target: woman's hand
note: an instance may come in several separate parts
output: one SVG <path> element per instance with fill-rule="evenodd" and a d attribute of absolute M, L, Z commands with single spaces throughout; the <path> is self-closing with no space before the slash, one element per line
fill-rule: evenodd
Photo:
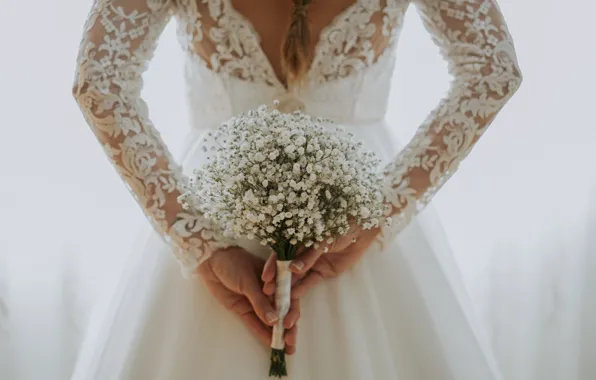
<path fill-rule="evenodd" d="M 271 343 L 272 331 L 271 327 L 279 320 L 277 314 L 269 299 L 262 291 L 262 283 L 260 277 L 264 267 L 265 261 L 238 247 L 234 247 L 217 251 L 197 269 L 197 273 L 202 279 L 209 290 L 224 307 L 238 315 L 246 326 L 255 333 L 259 340 L 268 347 Z M 286 354 L 293 354 L 296 349 L 296 340 L 297 332 L 296 321 L 299 314 L 299 300 L 292 300 L 289 313 L 285 320 L 286 334 L 285 332 Z"/>
<path fill-rule="evenodd" d="M 323 279 L 336 277 L 356 264 L 374 241 L 380 232 L 380 228 L 365 230 L 358 228 L 355 233 L 340 237 L 331 244 L 321 245 L 317 248 L 308 249 L 299 254 L 290 266 L 290 270 L 293 272 L 292 281 L 292 290 L 291 295 L 293 299 L 299 299 Z M 264 283 L 263 292 L 271 297 L 275 292 L 275 277 L 276 269 L 274 253 L 265 264 L 262 277 Z"/>

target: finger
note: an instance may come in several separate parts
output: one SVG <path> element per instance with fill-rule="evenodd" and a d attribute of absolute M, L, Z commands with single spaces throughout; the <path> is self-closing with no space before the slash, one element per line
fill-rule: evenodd
<path fill-rule="evenodd" d="M 288 355 L 292 355 L 296 353 L 296 346 L 292 346 L 288 345 L 285 348 L 286 354 Z"/>
<path fill-rule="evenodd" d="M 270 282 L 268 282 L 263 285 L 263 291 L 265 295 L 269 296 L 273 296 L 275 293 L 276 287 L 276 283 L 272 281 Z"/>
<path fill-rule="evenodd" d="M 292 280 L 291 285 L 292 287 L 299 283 L 306 274 L 307 273 L 292 273 Z"/>
<path fill-rule="evenodd" d="M 243 293 L 248 299 L 258 317 L 266 324 L 271 326 L 275 324 L 279 318 L 278 314 L 269 300 L 266 294 L 263 293 L 257 279 L 254 279 L 243 287 Z"/>
<path fill-rule="evenodd" d="M 291 297 L 296 299 L 302 297 L 308 293 L 308 291 L 315 287 L 323 278 L 318 272 L 310 272 L 304 277 L 300 283 L 293 288 L 291 293 Z"/>
<path fill-rule="evenodd" d="M 288 313 L 284 319 L 283 324 L 284 328 L 289 329 L 296 325 L 296 323 L 300 317 L 300 299 L 292 299 L 290 304 L 290 308 L 288 312 Z"/>
<path fill-rule="evenodd" d="M 260 320 L 254 312 L 252 305 L 247 298 L 239 296 L 235 297 L 235 295 L 227 289 L 214 283 L 208 282 L 208 285 L 216 298 L 229 310 L 238 315 L 246 326 L 253 332 L 258 339 L 266 345 L 270 345 L 272 333 L 271 329 Z"/>
<path fill-rule="evenodd" d="M 316 248 L 312 248 L 307 250 L 296 258 L 292 262 L 290 266 L 290 271 L 294 273 L 303 274 L 309 271 L 318 259 L 323 253 L 329 249 L 327 244 L 323 244 Z"/>
<path fill-rule="evenodd" d="M 291 355 L 292 355 L 296 352 L 297 332 L 297 326 L 294 326 L 292 329 L 286 330 L 284 337 L 285 350 L 286 354 Z M 294 344 L 288 343 L 289 342 L 287 341 L 295 343 Z"/>
<path fill-rule="evenodd" d="M 286 349 L 290 347 L 295 347 L 297 343 L 297 334 L 298 328 L 297 330 L 297 325 L 296 325 L 291 328 L 286 330 L 284 336 L 284 341 L 286 345 Z"/>
<path fill-rule="evenodd" d="M 276 255 L 275 253 L 271 253 L 270 257 L 269 257 L 264 266 L 261 278 L 263 282 L 267 283 L 268 282 L 272 281 L 275 279 L 276 269 Z"/>
<path fill-rule="evenodd" d="M 266 346 L 268 346 L 271 344 L 272 334 L 271 329 L 262 322 L 254 312 L 250 312 L 240 315 L 243 322 L 259 340 L 262 343 Z"/>

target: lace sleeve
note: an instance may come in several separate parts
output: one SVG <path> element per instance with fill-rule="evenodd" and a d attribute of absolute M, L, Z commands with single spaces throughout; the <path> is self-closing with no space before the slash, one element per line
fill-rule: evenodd
<path fill-rule="evenodd" d="M 387 180 L 385 188 L 386 201 L 392 205 L 392 233 L 397 233 L 406 226 L 414 215 L 421 211 L 439 189 L 456 170 L 459 164 L 468 154 L 500 110 L 520 85 L 522 77 L 517 62 L 513 43 L 502 15 L 495 0 L 414 0 L 423 21 L 448 63 L 449 71 L 454 78 L 448 94 L 430 114 L 409 143 L 387 167 L 385 172 Z"/>
<path fill-rule="evenodd" d="M 77 62 L 77 71 L 73 92 L 86 120 L 104 148 L 105 152 L 155 228 L 170 246 L 187 275 L 193 273 L 200 263 L 207 259 L 215 248 L 223 246 L 224 239 L 199 216 L 192 215 L 184 211 L 177 200 L 188 182 L 181 169 L 173 159 L 149 118 L 146 104 L 140 96 L 143 83 L 142 74 L 151 58 L 159 36 L 171 17 L 170 0 L 96 0 L 86 24 Z"/>

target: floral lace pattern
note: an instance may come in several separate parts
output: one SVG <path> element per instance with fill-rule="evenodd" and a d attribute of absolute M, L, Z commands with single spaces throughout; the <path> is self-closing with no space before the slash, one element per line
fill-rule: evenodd
<path fill-rule="evenodd" d="M 206 64 L 212 71 L 224 76 L 232 76 L 248 82 L 283 88 L 260 44 L 260 38 L 248 20 L 234 9 L 230 0 L 95 0 L 87 22 L 79 54 L 74 93 L 86 119 L 129 189 L 156 228 L 169 243 L 184 268 L 191 272 L 217 248 L 228 244 L 222 236 L 203 219 L 186 213 L 176 199 L 187 187 L 187 180 L 149 119 L 147 107 L 140 95 L 143 84 L 142 75 L 153 54 L 160 34 L 173 15 L 177 17 L 180 42 L 189 55 Z M 426 204 L 457 168 L 498 112 L 520 85 L 521 79 L 512 40 L 495 0 L 357 0 L 322 30 L 309 73 L 310 86 L 345 79 L 356 72 L 364 72 L 385 53 L 394 51 L 396 37 L 402 25 L 405 12 L 411 1 L 416 5 L 427 27 L 448 63 L 454 81 L 448 95 L 429 116 L 406 147 L 385 170 L 387 180 L 384 192 L 394 217 L 388 236 L 402 229 Z"/>
<path fill-rule="evenodd" d="M 369 0 L 365 1 L 357 1 L 345 11 L 337 16 L 333 22 L 321 32 L 320 40 L 316 49 L 311 69 L 311 80 L 317 83 L 323 83 L 344 78 L 371 65 L 386 51 L 390 51 L 397 31 L 401 25 L 408 3 L 403 0 Z"/>
<path fill-rule="evenodd" d="M 177 200 L 186 185 L 186 179 L 149 119 L 146 105 L 140 96 L 142 85 L 142 74 L 155 49 L 157 39 L 170 17 L 170 0 L 97 0 L 94 5 L 85 28 L 85 34 L 81 44 L 75 84 L 73 91 L 87 121 L 92 128 L 110 160 L 156 229 L 170 245 L 183 267 L 190 273 L 211 254 L 216 247 L 225 245 L 225 239 L 206 225 L 205 221 L 184 211 Z"/>
<path fill-rule="evenodd" d="M 392 204 L 393 224 L 388 232 L 391 236 L 403 229 L 414 216 L 428 204 L 433 196 L 452 175 L 497 114 L 520 85 L 522 77 L 518 65 L 513 42 L 495 0 L 415 0 L 416 4 L 425 24 L 449 65 L 450 72 L 454 79 L 449 93 L 431 113 L 410 142 L 386 169 L 387 180 L 385 192 L 387 202 Z"/>
<path fill-rule="evenodd" d="M 180 22 L 179 37 L 188 52 L 192 54 L 199 54 L 209 67 L 213 71 L 248 81 L 283 87 L 282 81 L 277 76 L 270 61 L 261 48 L 260 37 L 248 19 L 235 10 L 230 0 L 180 0 L 177 15 Z M 331 24 L 322 29 L 316 48 L 308 77 L 313 83 L 321 83 L 345 77 L 372 64 L 391 44 L 407 8 L 407 0 L 356 0 L 353 4 L 335 17 Z"/>
<path fill-rule="evenodd" d="M 266 83 L 272 86 L 276 85 L 276 76 L 267 58 L 262 51 L 259 37 L 252 27 L 242 15 L 235 11 L 230 0 L 180 0 L 176 12 L 179 23 L 179 38 L 188 53 L 198 55 L 212 71 L 225 75 L 229 75 L 249 82 Z"/>

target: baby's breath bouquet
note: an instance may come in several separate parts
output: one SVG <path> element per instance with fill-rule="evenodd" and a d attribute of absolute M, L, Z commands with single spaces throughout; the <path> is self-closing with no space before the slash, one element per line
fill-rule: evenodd
<path fill-rule="evenodd" d="M 200 213 L 220 226 L 228 237 L 256 239 L 273 250 L 277 255 L 276 306 L 280 318 L 273 332 L 270 376 L 287 376 L 284 351 L 283 322 L 290 306 L 291 273 L 288 266 L 300 249 L 333 242 L 336 237 L 348 234 L 352 227 L 358 225 L 365 229 L 378 227 L 383 214 L 382 196 L 380 190 L 383 178 L 378 169 L 379 162 L 373 153 L 363 149 L 361 142 L 354 141 L 353 135 L 338 127 L 331 127 L 328 120 L 311 117 L 301 112 L 282 113 L 265 105 L 227 121 L 206 139 L 205 150 L 210 153 L 206 164 L 195 171 L 187 192 L 180 197 L 180 201 L 187 210 Z"/>

